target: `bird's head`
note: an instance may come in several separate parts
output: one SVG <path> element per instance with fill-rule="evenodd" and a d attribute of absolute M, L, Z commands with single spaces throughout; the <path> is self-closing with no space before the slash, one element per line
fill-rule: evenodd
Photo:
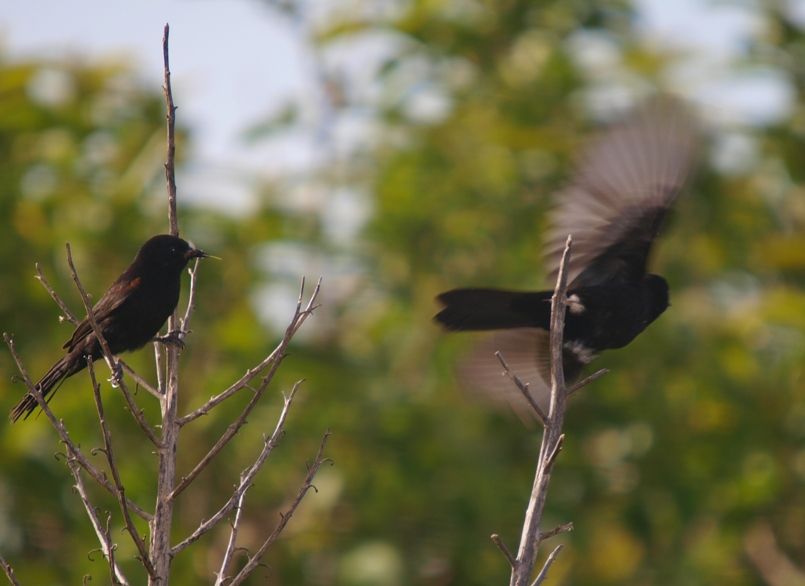
<path fill-rule="evenodd" d="M 199 249 L 193 247 L 186 241 L 178 237 L 169 235 L 158 235 L 149 239 L 140 249 L 137 255 L 136 261 L 143 262 L 171 271 L 181 271 L 192 258 L 205 258 L 211 256 Z"/>
<path fill-rule="evenodd" d="M 645 278 L 646 291 L 648 296 L 649 318 L 649 323 L 655 319 L 665 311 L 670 306 L 669 297 L 669 287 L 667 282 L 663 277 L 653 274 L 648 274 Z"/>

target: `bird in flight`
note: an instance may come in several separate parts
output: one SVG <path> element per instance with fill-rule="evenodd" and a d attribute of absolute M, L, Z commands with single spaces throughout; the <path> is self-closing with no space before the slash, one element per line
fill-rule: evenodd
<path fill-rule="evenodd" d="M 679 99 L 660 95 L 645 102 L 583 150 L 570 183 L 555 196 L 543 252 L 554 283 L 568 234 L 573 236 L 572 256 L 568 264 L 568 285 L 563 354 L 565 379 L 572 382 L 602 350 L 625 347 L 669 307 L 669 288 L 666 279 L 646 271 L 651 248 L 670 209 L 691 174 L 698 135 L 694 117 Z M 494 399 L 506 399 L 518 412 L 525 407 L 525 400 L 507 378 L 501 376 L 501 366 L 494 353 L 499 350 L 515 374 L 528 383 L 535 402 L 547 410 L 550 364 L 548 342 L 552 290 L 525 292 L 488 288 L 462 288 L 444 292 L 436 298 L 444 307 L 433 319 L 448 331 L 496 330 L 477 345 L 458 370 L 463 384 Z"/>
<path fill-rule="evenodd" d="M 192 247 L 183 239 L 169 235 L 156 235 L 143 244 L 130 266 L 117 278 L 92 309 L 92 314 L 112 354 L 138 349 L 155 338 L 161 327 L 177 306 L 182 272 L 191 259 L 209 257 L 204 251 Z M 87 318 L 79 323 L 70 339 L 64 345 L 67 354 L 56 362 L 36 384 L 43 397 L 51 397 L 63 381 L 86 367 L 88 357 L 94 362 L 103 356 L 102 348 Z M 28 417 L 39 405 L 33 395 L 27 393 L 10 412 L 11 421 Z"/>

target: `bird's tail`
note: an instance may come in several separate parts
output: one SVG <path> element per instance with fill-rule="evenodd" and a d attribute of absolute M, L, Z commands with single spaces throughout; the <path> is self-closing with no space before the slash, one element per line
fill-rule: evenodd
<path fill-rule="evenodd" d="M 82 369 L 84 365 L 80 356 L 78 359 L 70 354 L 68 354 L 50 368 L 48 372 L 36 383 L 36 387 L 40 390 L 44 399 L 49 400 L 48 396 L 57 390 L 63 380 Z M 38 406 L 36 399 L 31 393 L 27 393 L 16 405 L 11 411 L 9 415 L 12 422 L 16 422 L 21 418 L 26 419 Z"/>
<path fill-rule="evenodd" d="M 437 300 L 445 306 L 433 319 L 447 329 L 456 331 L 471 330 L 488 330 L 533 327 L 545 329 L 549 329 L 551 292 L 516 292 L 493 289 L 468 288 L 448 291 L 438 296 Z"/>

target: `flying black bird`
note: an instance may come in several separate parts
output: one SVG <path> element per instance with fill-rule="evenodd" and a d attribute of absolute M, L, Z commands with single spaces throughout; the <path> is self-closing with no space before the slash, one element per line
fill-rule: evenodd
<path fill-rule="evenodd" d="M 115 281 L 95 305 L 92 310 L 95 319 L 112 353 L 116 354 L 140 348 L 153 339 L 176 307 L 179 298 L 181 274 L 190 259 L 207 257 L 207 253 L 192 247 L 183 239 L 168 235 L 158 235 L 151 238 L 141 247 L 132 263 Z M 55 391 L 63 380 L 86 368 L 88 355 L 94 361 L 102 357 L 103 352 L 89 322 L 86 318 L 76 328 L 71 338 L 64 344 L 67 354 L 52 366 L 36 385 L 44 397 Z M 11 420 L 16 421 L 21 417 L 27 418 L 37 407 L 36 399 L 30 394 L 26 394 L 10 413 Z"/>
<path fill-rule="evenodd" d="M 572 381 L 600 351 L 624 347 L 665 311 L 669 304 L 669 285 L 663 277 L 647 272 L 647 263 L 653 243 L 673 202 L 680 193 L 691 170 L 697 137 L 695 121 L 681 101 L 668 97 L 657 97 L 645 103 L 619 124 L 613 126 L 583 152 L 570 185 L 556 195 L 544 249 L 554 283 L 567 235 L 572 233 L 574 244 L 568 268 L 568 300 L 564 336 L 563 363 L 566 379 Z M 547 406 L 549 365 L 548 334 L 552 291 L 522 292 L 482 288 L 448 290 L 437 298 L 445 307 L 433 318 L 447 330 L 502 330 L 479 344 L 460 370 L 464 383 L 495 398 L 505 398 L 517 408 L 521 398 L 508 380 L 500 376 L 501 368 L 493 352 L 500 350 L 512 370 L 528 383 L 539 404 Z"/>

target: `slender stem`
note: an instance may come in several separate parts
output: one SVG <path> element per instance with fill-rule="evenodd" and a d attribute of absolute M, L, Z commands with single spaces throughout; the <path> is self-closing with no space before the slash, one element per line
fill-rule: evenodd
<path fill-rule="evenodd" d="M 235 506 L 235 517 L 231 527 L 230 534 L 224 554 L 216 577 L 215 586 L 223 586 L 227 578 L 226 571 L 234 553 L 241 520 L 241 516 L 243 508 L 243 504 L 247 491 L 243 491 L 240 495 Z"/>
<path fill-rule="evenodd" d="M 41 270 L 39 263 L 35 263 L 35 266 L 37 274 L 36 278 L 46 290 L 62 312 L 64 319 L 74 325 L 78 325 L 79 320 L 63 300 L 53 288 L 48 281 Z"/>
<path fill-rule="evenodd" d="M 548 571 L 563 547 L 563 545 L 559 543 L 549 555 L 543 567 L 533 583 L 532 582 L 532 586 L 538 586 L 543 583 L 543 582 L 547 576 Z"/>
<path fill-rule="evenodd" d="M 177 191 L 175 177 L 175 117 L 176 107 L 173 101 L 169 55 L 169 40 L 170 26 L 166 23 L 164 27 L 163 38 L 163 56 L 164 72 L 163 91 L 166 107 L 166 116 L 167 150 L 166 161 L 164 165 L 167 185 L 168 201 L 168 212 L 170 232 L 174 237 L 179 235 L 176 205 Z"/>
<path fill-rule="evenodd" d="M 547 416 L 534 399 L 530 392 L 528 383 L 524 383 L 516 374 L 511 371 L 501 352 L 497 351 L 496 350 L 495 355 L 501 364 L 504 370 L 504 374 L 512 381 L 532 408 L 543 426 L 547 425 Z"/>
<path fill-rule="evenodd" d="M 117 546 L 112 544 L 108 527 L 104 527 L 98 517 L 97 512 L 89 499 L 88 493 L 81 477 L 80 470 L 80 465 L 75 458 L 68 455 L 67 461 L 68 467 L 75 481 L 75 488 L 78 493 L 87 514 L 100 543 L 102 552 L 109 564 L 113 582 L 115 584 L 128 585 L 129 583 L 127 579 L 118 566 L 114 558 L 114 552 Z"/>

